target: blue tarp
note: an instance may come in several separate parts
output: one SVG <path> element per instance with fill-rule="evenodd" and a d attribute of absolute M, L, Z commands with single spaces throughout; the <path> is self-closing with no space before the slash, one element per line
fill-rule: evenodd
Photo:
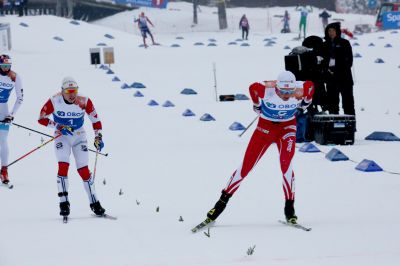
<path fill-rule="evenodd" d="M 196 91 L 190 88 L 184 88 L 181 92 L 181 94 L 188 95 L 196 95 L 197 93 Z"/>
<path fill-rule="evenodd" d="M 244 130 L 245 128 L 242 124 L 238 122 L 235 122 L 228 128 L 233 131 L 237 131 Z"/>
<path fill-rule="evenodd" d="M 158 106 L 159 105 L 155 100 L 151 100 L 148 104 L 150 106 Z"/>
<path fill-rule="evenodd" d="M 325 158 L 331 161 L 345 161 L 350 159 L 343 153 L 339 150 L 335 148 L 333 148 L 326 154 Z"/>
<path fill-rule="evenodd" d="M 306 143 L 298 150 L 301 152 L 307 152 L 311 153 L 316 152 L 320 152 L 320 151 L 314 144 L 310 143 Z"/>
<path fill-rule="evenodd" d="M 136 97 L 144 97 L 144 96 L 140 91 L 136 91 L 133 96 Z"/>
<path fill-rule="evenodd" d="M 130 87 L 133 88 L 142 89 L 140 88 L 145 88 L 147 87 L 143 84 L 138 82 L 133 82 L 135 83 L 132 83 Z"/>
<path fill-rule="evenodd" d="M 400 138 L 396 136 L 396 135 L 391 132 L 384 132 L 376 131 L 364 138 L 367 140 L 371 140 L 388 141 L 400 141 Z"/>
<path fill-rule="evenodd" d="M 184 116 L 195 116 L 195 112 L 194 114 L 190 109 L 186 109 L 182 114 Z"/>
<path fill-rule="evenodd" d="M 207 113 L 206 113 L 199 119 L 202 121 L 215 121 L 215 118 L 209 114 Z"/>
<path fill-rule="evenodd" d="M 175 105 L 170 101 L 168 100 L 161 106 L 166 107 L 174 107 Z"/>
<path fill-rule="evenodd" d="M 383 169 L 373 161 L 365 159 L 357 165 L 355 169 L 366 172 L 370 172 L 383 171 Z"/>

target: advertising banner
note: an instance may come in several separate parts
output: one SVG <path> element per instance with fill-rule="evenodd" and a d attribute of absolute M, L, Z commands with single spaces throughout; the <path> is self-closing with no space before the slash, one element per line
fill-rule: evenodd
<path fill-rule="evenodd" d="M 394 12 L 384 12 L 382 15 L 383 30 L 390 29 L 400 29 L 400 12 L 398 11 Z"/>
<path fill-rule="evenodd" d="M 140 6 L 158 8 L 166 8 L 168 3 L 168 0 L 116 0 L 114 1 L 118 4 L 130 4 L 134 6 Z"/>

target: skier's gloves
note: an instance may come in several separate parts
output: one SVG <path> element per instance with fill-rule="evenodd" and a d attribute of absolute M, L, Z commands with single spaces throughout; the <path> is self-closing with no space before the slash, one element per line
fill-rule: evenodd
<path fill-rule="evenodd" d="M 261 105 L 253 105 L 253 109 L 255 113 L 256 112 L 258 114 L 262 113 L 261 112 Z"/>
<path fill-rule="evenodd" d="M 298 108 L 304 110 L 302 111 L 306 111 L 309 106 L 311 103 L 311 101 L 307 101 L 307 99 L 303 99 L 299 104 Z"/>
<path fill-rule="evenodd" d="M 104 142 L 102 140 L 102 134 L 100 133 L 98 133 L 95 138 L 94 143 L 95 148 L 99 151 L 101 151 L 104 146 Z"/>
<path fill-rule="evenodd" d="M 58 124 L 57 129 L 60 131 L 62 135 L 66 136 L 70 135 L 71 137 L 73 134 L 74 129 L 70 126 L 66 125 L 59 125 Z"/>
<path fill-rule="evenodd" d="M 8 115 L 4 118 L 3 123 L 11 123 L 13 121 L 14 117 L 12 115 Z"/>

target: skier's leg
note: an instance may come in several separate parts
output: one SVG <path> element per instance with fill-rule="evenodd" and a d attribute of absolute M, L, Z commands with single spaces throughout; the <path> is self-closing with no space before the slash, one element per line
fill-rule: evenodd
<path fill-rule="evenodd" d="M 296 223 L 297 217 L 294 210 L 295 190 L 295 177 L 294 172 L 292 168 L 292 160 L 295 152 L 296 134 L 296 127 L 293 123 L 293 125 L 288 125 L 284 127 L 280 139 L 277 143 L 279 151 L 280 157 L 280 161 L 281 169 L 283 176 L 283 187 L 285 198 L 285 207 L 284 211 L 287 221 L 292 223 Z"/>
<path fill-rule="evenodd" d="M 154 38 L 151 32 L 150 31 L 149 29 L 148 31 L 149 36 L 150 35 L 152 42 L 153 46 L 154 45 L 156 44 L 154 40 Z"/>
<path fill-rule="evenodd" d="M 0 126 L 4 127 L 4 129 L 0 128 L 0 146 L 1 168 L 1 172 L 0 177 L 2 182 L 5 184 L 9 183 L 8 172 L 8 167 L 7 169 L 8 163 L 9 154 L 8 139 L 8 133 L 9 125 L 5 124 L 0 124 Z"/>
<path fill-rule="evenodd" d="M 83 181 L 83 184 L 89 200 L 91 208 L 96 215 L 102 215 L 105 211 L 100 204 L 98 200 L 96 195 L 94 179 L 88 167 L 89 158 L 88 151 L 86 135 L 85 133 L 81 133 L 79 137 L 75 140 L 75 144 L 72 148 L 76 163 L 77 170 Z"/>
<path fill-rule="evenodd" d="M 146 40 L 147 36 L 145 31 L 143 30 L 141 30 L 141 32 L 143 40 L 144 47 L 147 48 Z"/>
<path fill-rule="evenodd" d="M 68 199 L 68 189 L 69 185 L 68 181 L 68 177 L 69 159 L 71 151 L 71 147 L 68 140 L 66 136 L 63 136 L 58 139 L 54 146 L 55 146 L 55 152 L 58 163 L 57 184 L 58 191 L 58 195 L 60 200 L 60 216 L 68 216 L 70 212 L 70 205 Z"/>
<path fill-rule="evenodd" d="M 230 198 L 235 192 L 239 187 L 243 180 L 257 163 L 263 155 L 272 142 L 272 140 L 269 140 L 265 135 L 266 133 L 256 130 L 253 134 L 245 153 L 242 165 L 236 170 L 230 178 L 227 185 L 222 192 L 220 198 L 212 209 L 207 213 L 207 217 L 214 220 L 223 212 Z"/>

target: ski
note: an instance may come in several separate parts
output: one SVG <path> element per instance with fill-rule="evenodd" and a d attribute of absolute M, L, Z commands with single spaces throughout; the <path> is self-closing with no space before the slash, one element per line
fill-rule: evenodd
<path fill-rule="evenodd" d="M 311 231 L 312 229 L 313 228 L 303 226 L 303 225 L 297 223 L 295 224 L 289 223 L 285 221 L 279 220 L 278 220 L 280 223 L 285 225 L 290 226 L 294 228 L 300 229 L 306 231 Z"/>
<path fill-rule="evenodd" d="M 208 226 L 214 222 L 214 221 L 209 218 L 206 218 L 205 220 L 190 230 L 194 233 L 195 233 Z"/>
<path fill-rule="evenodd" d="M 68 223 L 68 216 L 63 216 L 63 223 Z"/>
<path fill-rule="evenodd" d="M 1 182 L 1 184 L 4 188 L 5 187 L 9 189 L 13 189 L 14 187 L 14 185 L 10 183 L 10 182 L 6 184 Z"/>
<path fill-rule="evenodd" d="M 102 215 L 97 215 L 93 214 L 94 217 L 103 218 L 109 219 L 111 220 L 115 220 L 119 219 L 115 216 L 109 215 L 105 213 Z"/>

